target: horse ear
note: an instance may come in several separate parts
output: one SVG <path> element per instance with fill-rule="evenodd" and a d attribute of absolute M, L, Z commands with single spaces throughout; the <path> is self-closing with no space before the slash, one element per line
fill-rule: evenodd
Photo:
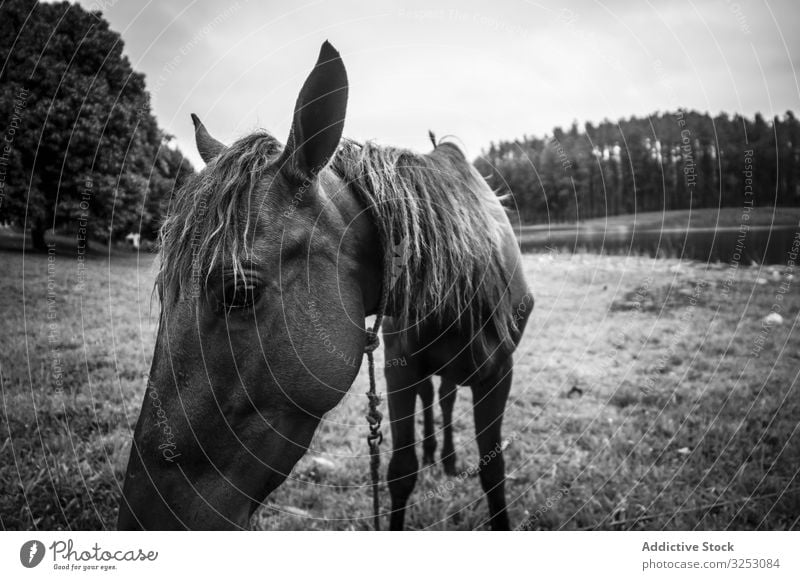
<path fill-rule="evenodd" d="M 208 132 L 200 120 L 195 114 L 190 114 L 194 125 L 197 149 L 204 162 L 208 163 L 221 153 L 225 148 L 224 144 L 213 138 Z"/>
<path fill-rule="evenodd" d="M 316 65 L 307 78 L 300 92 L 296 103 L 291 130 L 284 153 L 283 166 L 295 175 L 303 179 L 314 178 L 325 166 L 333 156 L 339 144 L 343 130 L 348 94 L 348 83 L 346 70 L 339 54 L 329 42 L 325 41 L 322 45 Z"/>

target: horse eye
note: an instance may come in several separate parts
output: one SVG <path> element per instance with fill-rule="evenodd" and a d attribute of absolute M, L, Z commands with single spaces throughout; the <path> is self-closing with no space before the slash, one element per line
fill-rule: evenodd
<path fill-rule="evenodd" d="M 224 286 L 223 291 L 223 295 L 222 306 L 228 311 L 235 309 L 241 309 L 248 308 L 254 305 L 260 296 L 261 289 L 257 284 L 247 281 L 236 284 L 232 283 Z"/>

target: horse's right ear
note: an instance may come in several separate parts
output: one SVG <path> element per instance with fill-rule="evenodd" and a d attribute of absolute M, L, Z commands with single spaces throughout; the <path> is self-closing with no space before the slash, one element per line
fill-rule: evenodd
<path fill-rule="evenodd" d="M 339 144 L 343 130 L 348 94 L 348 83 L 346 70 L 339 54 L 329 42 L 325 41 L 321 48 L 317 63 L 304 83 L 296 102 L 292 126 L 282 160 L 284 169 L 300 179 L 312 179 L 323 169 L 333 156 Z"/>

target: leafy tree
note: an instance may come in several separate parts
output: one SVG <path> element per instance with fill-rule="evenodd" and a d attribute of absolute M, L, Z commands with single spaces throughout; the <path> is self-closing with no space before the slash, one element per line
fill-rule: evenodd
<path fill-rule="evenodd" d="M 161 200 L 192 168 L 178 153 L 165 147 L 171 138 L 160 130 L 152 113 L 143 75 L 134 71 L 123 51 L 121 36 L 110 29 L 100 12 L 90 12 L 70 3 L 46 4 L 28 0 L 9 0 L 0 7 L 0 119 L 16 125 L 10 149 L 0 205 L 0 221 L 11 221 L 30 228 L 34 247 L 43 248 L 46 228 L 69 228 L 93 239 L 110 240 L 144 224 L 149 235 L 160 216 Z"/>

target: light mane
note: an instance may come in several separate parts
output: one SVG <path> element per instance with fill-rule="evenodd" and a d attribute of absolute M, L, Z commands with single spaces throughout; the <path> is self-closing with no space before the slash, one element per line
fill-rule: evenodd
<path fill-rule="evenodd" d="M 168 216 L 160 230 L 159 270 L 156 281 L 163 311 L 180 299 L 196 300 L 199 290 L 215 267 L 224 264 L 232 269 L 235 278 L 241 277 L 243 264 L 248 261 L 258 261 L 252 249 L 259 201 L 253 199 L 265 169 L 275 162 L 282 149 L 280 143 L 266 132 L 256 132 L 239 140 L 227 148 L 200 173 L 184 185 L 171 200 Z"/>
<path fill-rule="evenodd" d="M 501 250 L 501 219 L 507 219 L 500 201 L 457 146 L 451 143 L 440 143 L 429 154 L 418 154 L 408 150 L 344 140 L 331 166 L 359 196 L 366 207 L 370 208 L 385 249 L 384 258 L 393 262 L 392 288 L 389 297 L 388 312 L 399 320 L 401 328 L 410 329 L 429 317 L 439 322 L 460 321 L 460 331 L 473 333 L 483 347 L 486 330 L 492 330 L 502 346 L 513 349 L 511 339 L 517 332 L 510 303 L 508 281 Z"/>
<path fill-rule="evenodd" d="M 370 210 L 392 270 L 388 313 L 399 320 L 401 327 L 409 330 L 430 317 L 438 321 L 459 321 L 459 330 L 474 333 L 484 347 L 485 331 L 490 330 L 500 341 L 500 346 L 510 348 L 517 332 L 510 303 L 508 279 L 501 252 L 501 216 L 505 213 L 497 197 L 455 144 L 442 142 L 429 154 L 418 154 L 408 150 L 343 140 L 330 166 Z M 157 287 L 163 311 L 180 299 L 196 300 L 201 286 L 211 271 L 223 263 L 239 276 L 246 261 L 258 261 L 252 250 L 259 202 L 253 196 L 267 187 L 259 187 L 265 169 L 275 162 L 283 149 L 279 142 L 267 133 L 258 132 L 238 140 L 182 188 L 171 201 L 169 214 L 160 231 L 160 260 Z"/>

